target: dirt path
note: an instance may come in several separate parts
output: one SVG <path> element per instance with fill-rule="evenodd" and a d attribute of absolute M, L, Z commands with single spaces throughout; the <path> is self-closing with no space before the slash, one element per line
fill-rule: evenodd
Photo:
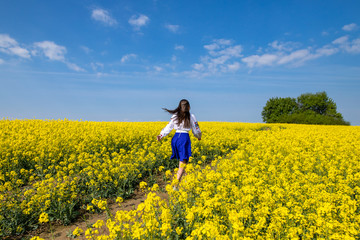
<path fill-rule="evenodd" d="M 69 240 L 73 239 L 71 236 L 73 231 L 78 227 L 85 231 L 88 228 L 99 220 L 104 220 L 105 223 L 108 218 L 106 212 L 99 214 L 93 214 L 86 212 L 76 220 L 70 225 L 66 226 L 54 223 L 52 223 L 52 227 L 50 230 L 50 225 L 40 225 L 38 229 L 20 236 L 14 236 L 6 237 L 5 240 L 28 240 L 34 236 L 39 236 L 40 238 L 52 240 Z M 127 210 L 125 211 L 136 209 L 139 204 L 145 201 L 146 197 L 145 192 L 136 189 L 130 199 L 126 199 L 121 203 L 120 207 L 118 203 L 113 202 L 108 204 L 111 214 L 115 216 L 116 212 L 120 210 Z M 157 192 L 157 195 L 162 199 L 168 200 L 169 196 L 165 189 L 166 185 L 171 182 L 171 178 L 167 183 L 164 179 L 163 173 L 155 177 L 155 181 L 159 186 L 160 191 Z M 80 236 L 75 239 L 85 240 L 84 232 Z M 106 232 L 105 227 L 103 227 L 103 233 L 100 228 L 100 234 L 104 234 L 109 232 Z M 146 179 L 143 181 L 148 182 Z M 211 168 L 216 168 L 212 166 Z"/>
<path fill-rule="evenodd" d="M 41 228 L 37 233 L 28 234 L 29 238 L 33 236 L 38 236 L 44 239 L 67 240 L 74 239 L 70 236 L 77 226 L 85 231 L 87 227 L 93 224 L 98 220 L 104 220 L 105 223 L 108 218 L 105 212 L 98 214 L 93 214 L 87 213 L 70 225 L 66 226 L 61 225 L 53 226 L 51 232 L 49 226 Z M 122 210 L 131 210 L 136 209 L 139 204 L 143 202 L 146 198 L 145 193 L 139 190 L 135 190 L 134 194 L 130 199 L 126 199 L 120 206 L 116 203 L 110 203 L 108 206 L 112 214 L 115 215 L 117 211 Z M 157 178 L 157 183 L 161 190 L 157 194 L 163 199 L 168 199 L 169 197 L 165 190 L 166 183 L 161 178 Z M 83 233 L 82 235 L 76 239 L 86 239 Z"/>

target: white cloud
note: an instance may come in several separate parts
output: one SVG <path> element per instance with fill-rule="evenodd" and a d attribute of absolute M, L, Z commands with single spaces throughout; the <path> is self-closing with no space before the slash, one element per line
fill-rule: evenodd
<path fill-rule="evenodd" d="M 214 66 L 219 65 L 220 65 L 224 64 L 228 59 L 229 61 L 230 56 L 226 55 L 222 55 L 216 58 L 212 58 L 212 60 L 210 57 L 210 63 L 216 65 Z"/>
<path fill-rule="evenodd" d="M 196 63 L 191 66 L 194 68 L 194 69 L 199 71 L 204 70 L 204 66 L 205 65 Z"/>
<path fill-rule="evenodd" d="M 231 64 L 228 64 L 227 66 L 228 70 L 232 72 L 234 72 L 238 70 L 239 68 L 240 70 L 241 64 L 239 62 L 235 62 Z"/>
<path fill-rule="evenodd" d="M 19 56 L 23 58 L 31 58 L 32 55 L 35 56 L 42 54 L 46 56 L 50 60 L 63 62 L 69 68 L 76 71 L 85 71 L 84 69 L 73 63 L 66 61 L 65 57 L 66 51 L 66 47 L 58 45 L 51 41 L 35 42 L 31 51 L 31 55 L 30 54 L 29 50 L 19 46 L 17 41 L 6 34 L 0 34 L 0 51 L 10 55 L 15 55 Z M 3 63 L 5 62 L 2 59 L 0 62 Z"/>
<path fill-rule="evenodd" d="M 69 69 L 79 72 L 84 72 L 86 71 L 82 68 L 73 63 L 67 62 L 64 63 L 68 66 Z"/>
<path fill-rule="evenodd" d="M 0 58 L 0 64 L 4 64 L 6 62 L 4 60 Z"/>
<path fill-rule="evenodd" d="M 345 36 L 341 37 L 337 39 L 332 42 L 334 44 L 340 44 L 341 45 L 347 42 L 348 42 L 349 36 Z"/>
<path fill-rule="evenodd" d="M 253 67 L 268 66 L 273 65 L 279 58 L 280 57 L 274 54 L 265 54 L 260 56 L 258 55 L 253 55 L 248 57 L 242 58 L 242 61 L 247 64 L 248 67 L 253 68 Z"/>
<path fill-rule="evenodd" d="M 93 61 L 90 65 L 91 67 L 94 71 L 98 71 L 99 68 L 102 69 L 104 68 L 104 64 L 100 63 L 101 62 L 97 62 L 93 63 Z"/>
<path fill-rule="evenodd" d="M 302 49 L 293 52 L 288 55 L 283 56 L 278 60 L 277 64 L 284 64 L 298 60 L 304 59 L 310 55 L 310 51 L 307 49 Z"/>
<path fill-rule="evenodd" d="M 17 46 L 18 45 L 17 41 L 12 38 L 9 35 L 5 34 L 0 34 L 0 47 L 3 48 L 9 48 L 15 46 Z"/>
<path fill-rule="evenodd" d="M 286 42 L 274 41 L 268 44 L 268 48 L 263 50 L 259 50 L 257 54 L 243 57 L 242 53 L 243 50 L 241 45 L 234 45 L 231 40 L 223 39 L 218 39 L 214 40 L 209 44 L 204 45 L 204 49 L 206 49 L 208 54 L 204 56 L 200 57 L 200 62 L 191 65 L 192 69 L 189 73 L 195 76 L 207 76 L 219 72 L 234 72 L 240 69 L 242 65 L 241 61 L 246 67 L 251 68 L 267 66 L 272 66 L 291 65 L 296 67 L 301 65 L 308 61 L 324 57 L 331 56 L 341 51 L 353 54 L 360 54 L 360 38 L 353 39 L 348 35 L 337 38 L 328 44 L 318 47 L 309 47 L 299 49 L 302 44 L 295 42 Z M 343 29 L 354 29 L 355 25 L 348 25 Z M 240 61 L 236 60 L 240 58 Z"/>
<path fill-rule="evenodd" d="M 36 47 L 47 57 L 51 60 L 63 61 L 65 60 L 66 48 L 63 46 L 58 45 L 51 41 L 44 41 L 42 42 L 38 42 L 34 43 L 35 47 Z"/>
<path fill-rule="evenodd" d="M 325 46 L 316 50 L 315 56 L 320 57 L 325 56 L 329 56 L 334 54 L 338 52 L 339 51 L 338 48 L 328 45 Z"/>
<path fill-rule="evenodd" d="M 232 44 L 232 40 L 226 39 L 216 39 L 213 41 L 221 46 L 230 45 Z"/>
<path fill-rule="evenodd" d="M 232 46 L 224 49 L 214 54 L 219 55 L 225 55 L 231 57 L 241 57 L 241 54 L 242 50 L 243 50 L 241 45 L 235 45 L 237 46 Z"/>
<path fill-rule="evenodd" d="M 275 42 L 268 44 L 273 48 L 278 51 L 261 55 L 253 55 L 243 58 L 242 61 L 250 68 L 265 66 L 276 66 L 280 65 L 291 64 L 294 66 L 299 66 L 310 60 L 332 55 L 338 52 L 339 48 L 331 44 L 326 45 L 320 48 L 313 50 L 311 48 L 303 49 L 296 50 L 291 47 L 287 48 L 282 47 L 285 45 L 279 44 L 276 40 Z M 348 37 L 343 37 L 333 41 L 333 44 L 343 44 L 348 41 Z M 285 52 L 285 48 L 288 52 Z"/>
<path fill-rule="evenodd" d="M 101 22 L 106 25 L 111 26 L 116 25 L 117 23 L 117 21 L 113 18 L 111 17 L 110 13 L 106 10 L 99 8 L 92 10 L 92 14 L 91 17 L 95 20 Z"/>
<path fill-rule="evenodd" d="M 208 55 L 200 57 L 200 63 L 196 63 L 192 65 L 193 71 L 202 72 L 202 75 L 214 74 L 218 72 L 234 72 L 240 68 L 240 63 L 233 60 L 242 57 L 241 51 L 243 50 L 241 45 L 233 45 L 233 40 L 223 39 L 214 39 L 211 44 L 204 45 L 204 49 L 208 50 Z"/>
<path fill-rule="evenodd" d="M 350 45 L 351 46 L 349 46 L 346 48 L 347 52 L 352 53 L 360 53 L 360 38 L 353 40 Z"/>
<path fill-rule="evenodd" d="M 184 50 L 184 46 L 182 45 L 175 45 L 174 49 L 177 50 Z"/>
<path fill-rule="evenodd" d="M 179 27 L 181 26 L 177 25 L 166 24 L 165 27 L 166 28 L 170 31 L 174 33 L 177 33 L 179 31 Z"/>
<path fill-rule="evenodd" d="M 210 51 L 213 51 L 220 48 L 220 46 L 218 44 L 214 43 L 209 45 L 204 45 L 204 48 Z"/>
<path fill-rule="evenodd" d="M 147 15 L 139 14 L 141 15 L 134 15 L 130 18 L 128 22 L 129 22 L 129 24 L 133 26 L 135 30 L 140 30 L 140 28 L 146 25 L 150 21 L 149 17 L 145 16 Z"/>
<path fill-rule="evenodd" d="M 360 38 L 352 40 L 352 41 L 349 40 L 349 36 L 343 36 L 333 41 L 333 44 L 335 44 L 339 46 L 339 48 L 346 52 L 353 54 L 355 54 L 360 53 Z"/>
<path fill-rule="evenodd" d="M 174 62 L 178 59 L 177 58 L 175 55 L 172 55 L 171 61 Z"/>
<path fill-rule="evenodd" d="M 88 54 L 93 51 L 93 50 L 85 46 L 80 46 L 81 49 L 87 54 Z"/>
<path fill-rule="evenodd" d="M 220 41 L 216 41 L 212 44 L 208 45 L 205 45 L 204 48 L 208 50 L 210 55 L 215 56 L 222 56 L 224 55 L 232 57 L 240 57 L 241 55 L 242 50 L 243 50 L 241 45 L 229 46 L 231 44 L 230 42 L 226 42 L 226 40 L 222 39 Z"/>
<path fill-rule="evenodd" d="M 295 42 L 280 42 L 276 40 L 271 43 L 269 43 L 269 47 L 270 46 L 274 49 L 278 51 L 283 51 L 287 52 L 292 51 L 296 48 L 298 48 L 300 44 Z"/>
<path fill-rule="evenodd" d="M 16 40 L 10 37 L 9 35 L 5 34 L 0 34 L 0 52 L 3 52 L 10 55 L 16 55 L 23 58 L 29 58 L 31 57 L 29 52 L 27 49 L 20 47 Z"/>
<path fill-rule="evenodd" d="M 212 52 L 213 51 L 214 51 L 218 49 L 224 48 L 224 47 L 232 44 L 232 41 L 231 40 L 223 39 L 217 39 L 213 40 L 213 43 L 208 45 L 204 45 L 204 48 Z"/>
<path fill-rule="evenodd" d="M 65 55 L 67 51 L 66 47 L 58 45 L 55 43 L 51 41 L 41 41 L 43 42 L 38 42 L 34 43 L 35 48 L 36 48 L 33 52 L 33 54 L 37 54 L 39 52 L 44 55 L 50 60 L 54 61 L 58 61 L 62 62 L 67 65 L 68 68 L 75 71 L 81 72 L 85 71 L 84 69 L 73 63 L 69 62 L 65 59 Z"/>
<path fill-rule="evenodd" d="M 345 31 L 351 31 L 356 30 L 358 26 L 356 26 L 358 25 L 354 23 L 350 23 L 352 24 L 344 25 L 342 29 Z"/>
<path fill-rule="evenodd" d="M 108 75 L 108 74 L 100 72 L 97 72 L 96 75 L 99 79 L 100 78 Z"/>
<path fill-rule="evenodd" d="M 24 58 L 30 58 L 30 56 L 29 51 L 25 49 L 18 46 L 14 46 L 16 47 L 9 48 L 9 51 L 13 53 L 15 55 L 17 55 Z"/>
<path fill-rule="evenodd" d="M 287 54 L 280 52 L 275 52 L 271 54 L 255 55 L 249 56 L 242 59 L 243 62 L 246 63 L 247 67 L 251 68 L 265 66 L 274 66 L 288 64 L 292 64 L 295 66 L 303 65 L 302 64 L 307 61 L 325 56 L 329 56 L 334 54 L 338 52 L 338 48 L 328 45 L 324 46 L 324 47 L 317 49 L 313 52 L 309 49 L 304 49 L 296 50 Z"/>
<path fill-rule="evenodd" d="M 158 72 L 162 71 L 163 69 L 163 68 L 158 66 L 154 66 L 154 69 Z"/>
<path fill-rule="evenodd" d="M 128 55 L 124 55 L 121 59 L 121 63 L 124 63 L 132 59 L 138 58 L 137 57 L 137 55 L 135 54 L 126 54 Z"/>

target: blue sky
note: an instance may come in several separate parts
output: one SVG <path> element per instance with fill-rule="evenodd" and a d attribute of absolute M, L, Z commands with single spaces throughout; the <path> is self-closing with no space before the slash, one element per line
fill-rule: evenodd
<path fill-rule="evenodd" d="M 190 102 L 192 111 L 200 121 L 262 122 L 261 111 L 270 97 L 296 97 L 304 93 L 314 93 L 324 91 L 337 103 L 338 111 L 353 125 L 360 125 L 360 1 L 190 1 L 158 0 L 136 1 L 99 1 L 85 0 L 73 1 L 1 0 L 0 8 L 0 118 L 19 119 L 64 119 L 98 121 L 166 121 L 170 118 L 161 108 L 175 108 L 181 98 L 187 98 Z"/>

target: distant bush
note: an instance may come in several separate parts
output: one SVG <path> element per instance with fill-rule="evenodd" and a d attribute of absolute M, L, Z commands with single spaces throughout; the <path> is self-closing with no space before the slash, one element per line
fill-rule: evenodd
<path fill-rule="evenodd" d="M 350 125 L 350 123 L 344 120 L 342 114 L 337 112 L 337 107 L 335 102 L 327 96 L 326 92 L 320 92 L 315 94 L 309 93 L 303 94 L 296 98 L 279 98 L 277 97 L 269 99 L 263 109 L 262 113 L 263 121 L 267 123 L 287 123 L 310 124 L 337 125 Z"/>
<path fill-rule="evenodd" d="M 269 99 L 266 105 L 263 110 L 262 114 L 263 118 L 263 121 L 269 123 L 275 123 L 280 122 L 280 117 L 284 115 L 290 115 L 298 111 L 298 105 L 295 99 L 289 97 L 285 98 L 276 98 L 278 97 Z"/>
<path fill-rule="evenodd" d="M 346 121 L 341 118 L 332 117 L 332 116 L 318 114 L 311 111 L 306 111 L 308 112 L 303 112 L 290 114 L 282 115 L 279 117 L 278 122 L 285 123 L 306 124 L 329 125 L 350 125 L 350 123 Z"/>

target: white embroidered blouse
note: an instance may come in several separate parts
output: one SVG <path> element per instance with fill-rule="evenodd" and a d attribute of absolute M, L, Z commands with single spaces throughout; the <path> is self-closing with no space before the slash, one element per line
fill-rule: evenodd
<path fill-rule="evenodd" d="M 179 124 L 177 122 L 177 116 L 175 113 L 171 118 L 169 123 L 166 126 L 161 132 L 160 134 L 160 138 L 162 138 L 166 136 L 174 129 L 178 132 L 183 133 L 187 133 L 191 130 L 196 138 L 201 139 L 201 136 L 202 134 L 198 124 L 196 120 L 196 118 L 194 114 L 190 114 L 190 128 L 185 128 L 184 126 L 184 122 L 183 122 Z"/>

